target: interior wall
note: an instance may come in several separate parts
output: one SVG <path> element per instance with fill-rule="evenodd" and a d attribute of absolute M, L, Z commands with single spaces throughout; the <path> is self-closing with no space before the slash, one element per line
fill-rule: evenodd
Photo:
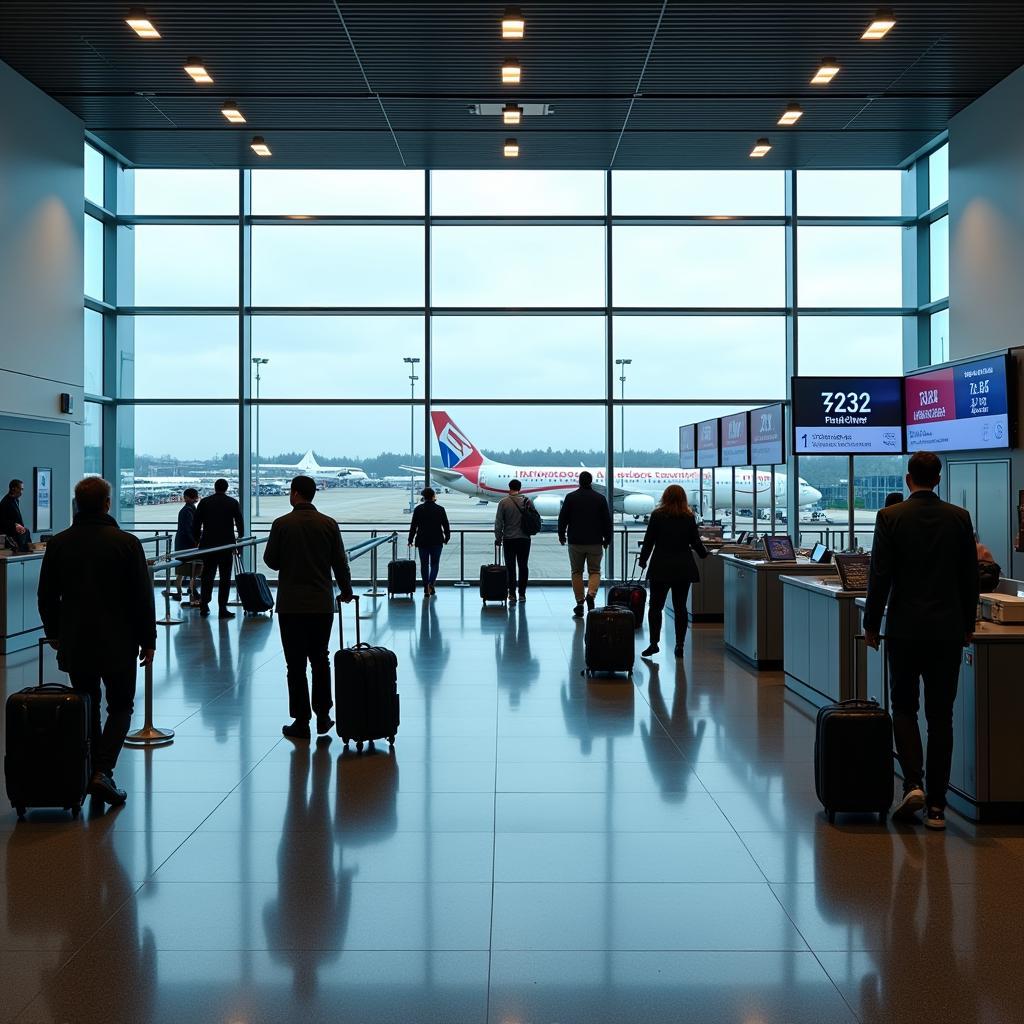
<path fill-rule="evenodd" d="M 52 533 L 65 528 L 70 524 L 71 500 L 70 425 L 46 420 L 0 415 L 0 493 L 6 493 L 9 480 L 16 478 L 24 481 L 25 491 L 20 502 L 23 519 L 27 527 L 35 533 L 33 525 L 33 468 L 48 468 L 52 470 Z"/>

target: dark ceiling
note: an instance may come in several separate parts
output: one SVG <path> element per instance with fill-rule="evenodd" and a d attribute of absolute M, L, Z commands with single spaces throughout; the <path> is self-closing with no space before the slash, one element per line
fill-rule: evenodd
<path fill-rule="evenodd" d="M 521 3 L 527 23 L 525 41 L 503 42 L 498 27 L 504 3 L 364 2 L 353 0 L 154 2 L 144 5 L 162 39 L 140 40 L 124 23 L 129 3 L 4 0 L 0 8 L 0 58 L 82 118 L 86 128 L 133 165 L 222 167 L 226 166 L 508 168 L 501 144 L 508 134 L 520 140 L 519 168 L 893 167 L 944 131 L 951 116 L 1024 63 L 1024 2 L 917 2 L 892 4 L 898 23 L 884 40 L 864 43 L 859 38 L 877 7 L 873 2 L 776 3 L 744 0 L 722 3 L 645 0 Z M 470 103 L 511 101 L 551 103 L 554 115 L 528 118 L 516 129 L 468 112 Z M 828 87 L 808 83 L 821 57 L 835 57 L 843 69 Z M 203 59 L 215 82 L 196 86 L 181 69 L 191 54 Z M 524 68 L 521 86 L 501 86 L 499 68 L 512 55 Z M 249 123 L 231 127 L 219 112 L 223 99 L 235 98 Z M 806 113 L 795 128 L 775 125 L 788 100 L 800 103 Z M 263 161 L 247 148 L 253 134 L 264 135 L 274 155 Z M 747 156 L 759 136 L 769 136 L 774 148 L 761 162 Z"/>

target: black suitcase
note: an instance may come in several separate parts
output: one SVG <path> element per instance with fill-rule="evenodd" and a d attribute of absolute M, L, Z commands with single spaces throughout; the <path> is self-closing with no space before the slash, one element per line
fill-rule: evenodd
<path fill-rule="evenodd" d="M 387 596 L 391 597 L 395 594 L 404 594 L 412 597 L 416 591 L 417 581 L 417 569 L 415 560 L 410 559 L 396 559 L 389 562 L 387 570 Z"/>
<path fill-rule="evenodd" d="M 892 803 L 894 785 L 892 721 L 888 713 L 875 702 L 853 699 L 823 707 L 818 711 L 814 755 L 816 793 L 827 814 L 829 822 L 834 823 L 836 812 L 873 812 L 884 822 Z"/>
<path fill-rule="evenodd" d="M 90 697 L 61 684 L 42 684 L 44 640 L 39 643 L 39 686 L 13 693 L 6 702 L 6 749 L 4 764 L 7 794 L 20 819 L 32 807 L 59 807 L 70 811 L 73 817 L 78 818 L 91 777 L 90 730 Z"/>
<path fill-rule="evenodd" d="M 628 609 L 616 606 L 610 606 L 589 612 L 587 617 L 584 644 L 585 672 L 589 674 L 596 672 L 632 672 L 635 656 L 635 633 L 634 616 Z"/>
<path fill-rule="evenodd" d="M 241 572 L 236 574 L 235 580 L 238 597 L 244 612 L 248 614 L 256 614 L 269 611 L 273 615 L 274 600 L 265 575 L 257 573 Z"/>
<path fill-rule="evenodd" d="M 480 568 L 479 593 L 483 604 L 492 601 L 507 603 L 509 596 L 508 569 L 501 563 L 501 546 L 495 545 L 495 562 L 491 564 L 483 564 Z"/>
<path fill-rule="evenodd" d="M 338 600 L 340 648 L 334 657 L 334 676 L 336 731 L 346 745 L 351 740 L 355 740 L 357 750 L 361 751 L 364 742 L 386 738 L 393 747 L 400 721 L 400 705 L 397 687 L 397 657 L 391 650 L 362 643 L 361 639 L 358 598 L 355 598 L 356 620 L 356 644 L 348 649 L 344 647 L 342 623 L 342 601 Z"/>
<path fill-rule="evenodd" d="M 624 607 L 631 612 L 635 621 L 635 628 L 638 629 L 642 626 L 646 607 L 647 591 L 640 581 L 630 580 L 619 584 L 612 585 L 608 593 L 608 606 Z"/>

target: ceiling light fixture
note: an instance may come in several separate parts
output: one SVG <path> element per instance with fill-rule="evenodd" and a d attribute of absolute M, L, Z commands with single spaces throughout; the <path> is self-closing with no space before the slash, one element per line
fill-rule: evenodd
<path fill-rule="evenodd" d="M 524 38 L 525 30 L 525 20 L 521 12 L 518 8 L 507 8 L 501 22 L 502 39 L 509 39 L 520 40 Z"/>
<path fill-rule="evenodd" d="M 129 9 L 126 22 L 141 38 L 148 39 L 160 38 L 160 34 L 156 29 L 148 17 L 144 8 L 140 7 L 134 7 Z"/>
<path fill-rule="evenodd" d="M 776 124 L 783 126 L 790 126 L 796 123 L 802 117 L 803 112 L 800 106 L 795 103 L 788 103 L 784 112 Z"/>
<path fill-rule="evenodd" d="M 209 84 L 213 82 L 212 76 L 210 76 L 201 60 L 195 57 L 189 57 L 183 69 L 197 84 Z"/>
<path fill-rule="evenodd" d="M 770 151 L 772 147 L 768 138 L 758 138 L 754 147 L 749 155 L 753 158 L 759 158 L 763 157 Z"/>
<path fill-rule="evenodd" d="M 819 67 L 814 76 L 811 80 L 811 84 L 829 84 L 840 70 L 838 62 L 831 58 L 825 58 L 821 62 Z"/>
<path fill-rule="evenodd" d="M 521 80 L 521 65 L 516 61 L 507 61 L 502 65 L 501 72 L 502 84 L 519 84 Z"/>
<path fill-rule="evenodd" d="M 887 8 L 882 8 L 877 11 L 874 18 L 861 37 L 862 40 L 874 41 L 882 39 L 895 25 L 896 21 L 891 10 Z"/>
<path fill-rule="evenodd" d="M 517 158 L 519 155 L 519 146 L 518 141 L 514 138 L 506 138 L 503 149 L 504 156 L 507 158 Z"/>
<path fill-rule="evenodd" d="M 234 100 L 225 100 L 222 106 L 221 112 L 229 122 L 236 124 L 246 123 L 246 119 L 240 110 Z"/>
<path fill-rule="evenodd" d="M 262 157 L 270 157 L 271 151 L 263 136 L 258 135 L 253 137 L 251 142 L 250 147 L 256 154 Z"/>
<path fill-rule="evenodd" d="M 523 108 L 515 104 L 507 104 L 502 108 L 503 122 L 506 125 L 516 125 L 520 124 L 523 112 Z"/>

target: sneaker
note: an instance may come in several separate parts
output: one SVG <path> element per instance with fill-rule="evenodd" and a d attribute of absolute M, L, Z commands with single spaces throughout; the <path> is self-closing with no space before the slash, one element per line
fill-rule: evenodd
<path fill-rule="evenodd" d="M 641 653 L 641 657 L 647 658 L 658 653 L 660 648 L 658 643 L 653 642 Z"/>
<path fill-rule="evenodd" d="M 581 603 L 575 605 L 573 612 L 573 616 L 577 618 L 583 618 L 583 604 Z"/>
<path fill-rule="evenodd" d="M 302 722 L 295 720 L 289 725 L 282 726 L 282 734 L 287 738 L 299 740 L 308 740 L 312 737 L 308 722 Z"/>
<path fill-rule="evenodd" d="M 329 733 L 335 721 L 328 715 L 319 716 L 318 714 L 316 722 L 316 732 L 321 736 Z"/>
<path fill-rule="evenodd" d="M 586 595 L 586 604 L 588 611 L 593 611 L 595 608 L 595 596 L 590 594 Z"/>
<path fill-rule="evenodd" d="M 945 830 L 945 818 L 944 809 L 941 808 L 929 807 L 926 814 L 925 823 L 926 827 L 935 830 Z"/>
<path fill-rule="evenodd" d="M 127 798 L 126 791 L 117 787 L 111 775 L 105 772 L 97 771 L 92 776 L 88 789 L 89 794 L 95 799 L 104 801 L 112 806 L 119 806 L 125 803 Z"/>
<path fill-rule="evenodd" d="M 925 806 L 925 795 L 922 789 L 918 787 L 912 787 L 905 792 L 903 798 L 894 810 L 892 816 L 895 818 L 908 818 L 912 817 Z"/>

